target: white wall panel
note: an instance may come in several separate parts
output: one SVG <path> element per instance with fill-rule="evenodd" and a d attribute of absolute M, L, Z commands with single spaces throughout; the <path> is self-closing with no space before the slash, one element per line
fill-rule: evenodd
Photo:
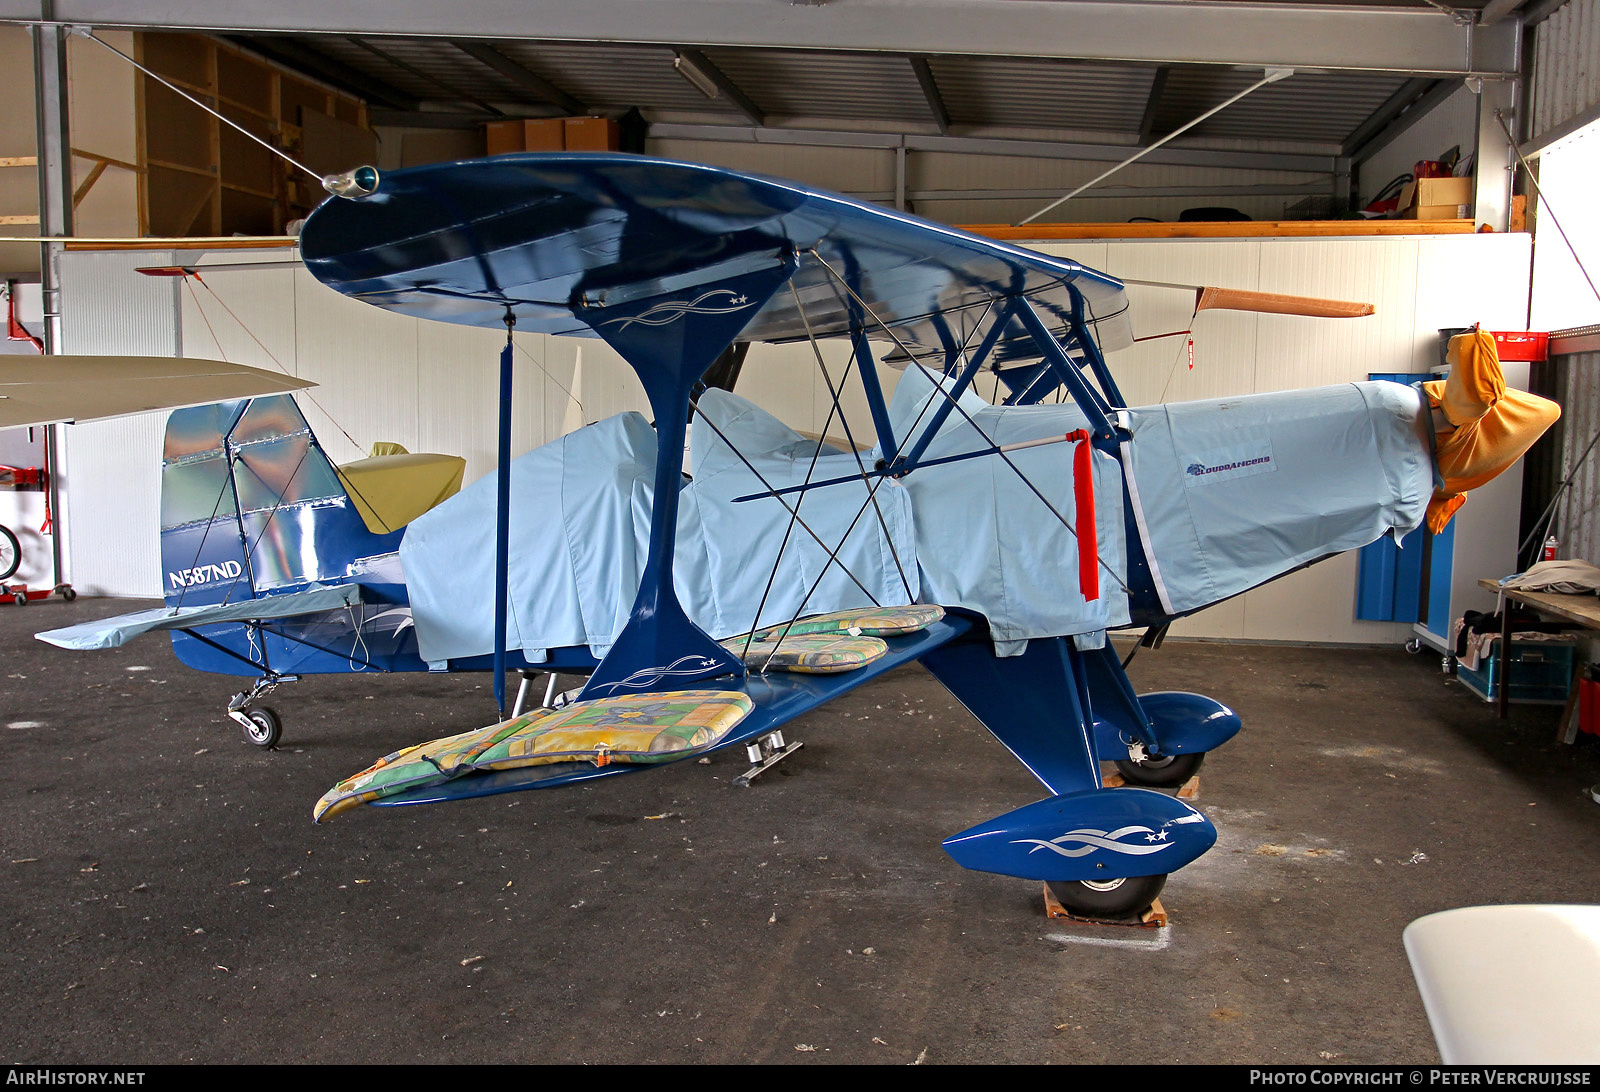
<path fill-rule="evenodd" d="M 417 323 L 417 439 L 412 451 L 456 454 L 468 460 L 463 480 L 470 482 L 493 469 L 497 456 L 499 377 L 498 357 L 505 336 L 495 331 L 471 329 L 430 322 Z M 517 366 L 513 374 L 513 406 L 538 406 L 538 431 L 542 433 L 544 392 L 541 373 L 524 366 Z M 521 341 L 542 342 L 541 335 L 524 335 Z M 517 364 L 525 365 L 528 358 L 518 353 Z"/>
<path fill-rule="evenodd" d="M 366 457 L 373 441 L 394 441 L 414 450 L 418 449 L 418 321 L 356 301 L 322 286 L 307 271 L 295 271 L 294 309 L 291 315 L 296 341 L 296 374 L 320 384 L 300 401 L 308 421 L 329 455 L 336 463 Z"/>
<path fill-rule="evenodd" d="M 160 595 L 159 520 L 159 480 L 165 414 L 149 414 L 61 427 L 60 462 L 55 471 L 62 490 L 64 511 L 58 515 L 65 542 L 65 577 L 86 595 L 147 596 Z M 63 351 L 70 354 L 175 355 L 179 347 L 176 281 L 135 274 L 136 266 L 169 263 L 170 253 L 68 253 L 61 256 L 63 307 L 68 318 L 64 325 Z"/>
<path fill-rule="evenodd" d="M 184 356 L 226 361 L 296 375 L 297 352 L 294 304 L 297 271 L 291 267 L 276 268 L 277 264 L 294 260 L 291 250 L 268 251 L 257 261 L 247 257 L 239 261 L 263 265 L 260 269 L 238 270 L 226 269 L 201 274 L 202 280 L 176 279 L 182 322 L 179 349 Z"/>
<path fill-rule="evenodd" d="M 1260 316 L 1250 313 L 1212 310 L 1196 313 L 1194 292 L 1130 285 L 1135 337 L 1149 337 L 1192 328 L 1195 342 L 1194 368 L 1190 370 L 1185 337 L 1171 337 L 1142 343 L 1115 355 L 1112 369 L 1131 405 L 1225 397 L 1256 390 L 1254 341 Z M 1108 243 L 1105 263 L 1117 276 L 1141 280 L 1259 290 L 1260 240 L 1226 240 L 1199 249 L 1175 241 Z"/>
<path fill-rule="evenodd" d="M 1365 379 L 1370 371 L 1408 371 L 1416 355 L 1414 311 L 1418 269 L 1415 239 L 1273 240 L 1263 241 L 1261 283 L 1272 291 L 1375 303 L 1376 314 L 1360 319 L 1322 320 L 1297 316 L 1263 315 L 1258 327 L 1257 391 L 1280 390 Z"/>

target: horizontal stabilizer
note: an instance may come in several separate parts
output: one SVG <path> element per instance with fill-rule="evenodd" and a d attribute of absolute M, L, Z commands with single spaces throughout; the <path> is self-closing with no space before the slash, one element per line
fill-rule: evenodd
<path fill-rule="evenodd" d="M 354 605 L 363 601 L 360 585 L 348 584 L 335 586 L 314 585 L 303 591 L 265 596 L 233 603 L 183 607 L 161 607 L 89 622 L 36 634 L 37 639 L 70 650 L 94 650 L 118 647 L 137 636 L 151 631 L 188 629 L 223 622 L 262 621 L 302 616 Z"/>
<path fill-rule="evenodd" d="M 117 356 L 0 357 L 0 428 L 91 420 L 269 394 L 280 394 L 315 386 L 315 382 L 276 372 L 205 359 Z"/>

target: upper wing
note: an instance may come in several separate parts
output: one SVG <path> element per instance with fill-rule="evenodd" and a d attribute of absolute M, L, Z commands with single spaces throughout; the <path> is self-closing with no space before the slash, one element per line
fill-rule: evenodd
<path fill-rule="evenodd" d="M 0 428 L 88 420 L 304 389 L 317 384 L 296 377 L 213 360 L 157 357 L 69 356 L 0 356 Z"/>
<path fill-rule="evenodd" d="M 710 275 L 792 251 L 800 261 L 790 291 L 780 290 L 744 329 L 739 341 L 784 341 L 848 333 L 858 300 L 873 312 L 856 320 L 870 329 L 881 319 L 913 355 L 940 353 L 962 343 L 996 299 L 1026 294 L 1058 329 L 1072 312 L 1071 284 L 1085 297 L 1085 321 L 1108 351 L 1132 342 L 1121 282 L 1080 265 L 788 182 L 717 168 L 614 153 L 524 153 L 407 169 L 384 175 L 375 194 L 357 199 L 331 198 L 310 216 L 300 237 L 303 260 L 316 277 L 340 292 L 398 312 L 456 323 L 500 329 L 510 310 L 519 329 L 590 337 L 582 307 L 611 293 L 650 295 L 691 287 Z"/>

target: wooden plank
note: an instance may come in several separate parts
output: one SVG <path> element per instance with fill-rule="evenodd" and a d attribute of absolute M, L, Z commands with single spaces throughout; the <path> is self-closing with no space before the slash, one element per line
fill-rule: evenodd
<path fill-rule="evenodd" d="M 29 215 L 0 215 L 0 225 L 39 225 L 40 219 L 36 213 Z M 7 238 L 6 242 L 20 241 Z"/>
<path fill-rule="evenodd" d="M 0 157 L 0 168 L 9 167 L 37 167 L 37 158 L 34 156 L 15 156 L 13 157 Z"/>
<path fill-rule="evenodd" d="M 209 164 L 212 169 L 214 179 L 210 199 L 210 213 L 205 231 L 212 236 L 223 235 L 222 212 L 222 195 L 220 183 L 222 171 L 221 132 L 222 124 L 215 114 L 207 113 L 208 124 Z M 207 78 L 210 85 L 213 108 L 220 106 L 216 101 L 218 82 L 217 50 L 213 41 L 208 38 L 202 38 Z M 192 221 L 185 230 L 185 234 L 195 227 Z"/>
<path fill-rule="evenodd" d="M 1508 598 L 1525 604 L 1537 610 L 1553 614 L 1560 618 L 1580 624 L 1592 629 L 1600 630 L 1600 602 L 1594 595 L 1585 593 L 1573 594 L 1528 591 L 1514 588 L 1502 588 L 1494 579 L 1480 577 L 1479 585 L 1487 590 L 1503 594 Z"/>
<path fill-rule="evenodd" d="M 237 183 L 224 181 L 221 185 L 222 190 L 240 193 L 262 198 L 269 201 L 275 200 L 275 195 L 270 191 Z"/>
<path fill-rule="evenodd" d="M 135 140 L 136 156 L 139 168 L 136 176 L 137 194 L 137 231 L 142 237 L 150 231 L 150 183 L 147 169 L 148 149 L 147 101 L 145 91 L 146 79 L 136 77 L 134 81 L 135 99 Z M 136 32 L 134 36 L 135 57 L 141 64 L 146 54 L 144 32 Z"/>
<path fill-rule="evenodd" d="M 147 165 L 171 170 L 204 178 L 208 180 L 215 180 L 215 168 L 198 167 L 178 162 L 154 158 L 146 158 Z"/>
<path fill-rule="evenodd" d="M 961 231 L 1005 241 L 1042 241 L 1120 239 L 1334 237 L 1439 235 L 1444 234 L 1470 234 L 1476 229 L 1473 220 L 1402 221 L 1380 220 L 1339 220 L 1335 221 L 1278 221 L 1032 224 L 1023 226 L 1003 225 L 959 225 Z"/>
<path fill-rule="evenodd" d="M 77 148 L 71 148 L 71 154 L 76 157 L 89 159 L 105 165 L 113 166 L 138 173 L 142 169 L 136 164 Z"/>
<path fill-rule="evenodd" d="M 107 167 L 107 163 L 103 161 L 97 161 L 84 180 L 73 193 L 72 203 L 75 210 Z"/>
<path fill-rule="evenodd" d="M 289 236 L 231 237 L 196 237 L 142 238 L 84 238 L 60 240 L 46 240 L 38 238 L 7 239 L 6 242 L 34 242 L 53 241 L 64 242 L 67 251 L 202 250 L 222 250 L 287 248 L 296 245 L 297 240 Z"/>

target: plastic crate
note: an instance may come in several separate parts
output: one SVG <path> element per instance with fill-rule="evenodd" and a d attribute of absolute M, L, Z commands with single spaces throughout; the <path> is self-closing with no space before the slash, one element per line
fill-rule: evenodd
<path fill-rule="evenodd" d="M 1515 703 L 1564 704 L 1569 694 L 1572 680 L 1575 645 L 1570 643 L 1539 641 L 1517 641 L 1512 639 L 1509 658 L 1509 701 Z M 1457 678 L 1485 701 L 1499 701 L 1499 688 L 1503 675 L 1499 644 L 1495 644 L 1493 654 L 1481 659 L 1479 668 L 1475 670 L 1458 663 Z"/>
<path fill-rule="evenodd" d="M 1517 331 L 1492 331 L 1497 347 L 1497 355 L 1502 362 L 1511 361 L 1540 362 L 1548 359 L 1548 346 L 1549 334 L 1545 332 Z"/>

